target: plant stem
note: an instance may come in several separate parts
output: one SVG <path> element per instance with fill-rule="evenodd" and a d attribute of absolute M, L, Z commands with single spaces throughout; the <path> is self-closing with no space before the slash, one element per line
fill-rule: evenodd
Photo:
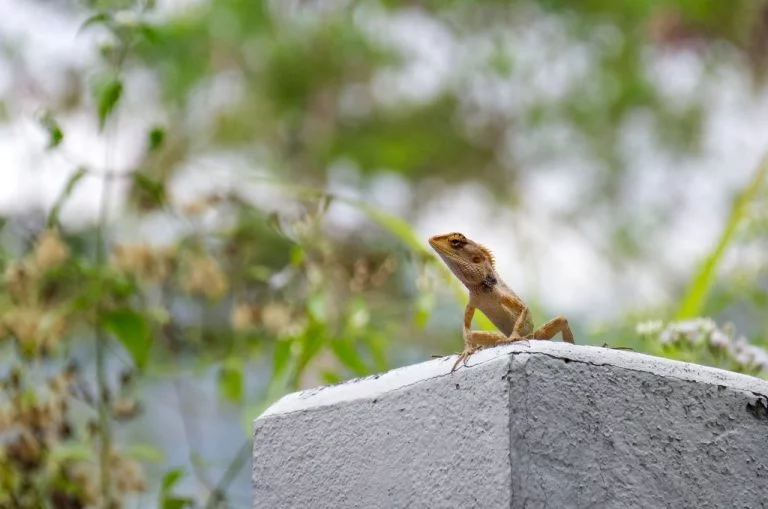
<path fill-rule="evenodd" d="M 239 472 L 250 456 L 252 449 L 252 443 L 249 438 L 240 448 L 237 454 L 233 458 L 225 472 L 214 490 L 212 490 L 204 508 L 207 509 L 214 509 L 218 503 L 226 500 L 225 495 L 227 489 L 234 478 Z"/>
<path fill-rule="evenodd" d="M 97 387 L 98 430 L 100 437 L 99 466 L 100 474 L 100 486 L 104 507 L 108 507 L 111 500 L 110 458 L 112 438 L 108 410 L 108 390 L 106 372 L 106 349 L 108 338 L 100 320 L 103 313 L 102 299 L 98 299 L 96 307 L 95 332 L 95 344 Z M 103 182 L 98 221 L 96 229 L 96 264 L 100 267 L 104 264 L 105 256 L 104 236 L 112 179 L 110 175 L 105 175 Z M 99 280 L 103 272 L 99 271 Z"/>

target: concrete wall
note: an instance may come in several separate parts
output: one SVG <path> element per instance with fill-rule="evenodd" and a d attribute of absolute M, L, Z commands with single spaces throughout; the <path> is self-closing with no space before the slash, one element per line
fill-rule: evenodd
<path fill-rule="evenodd" d="M 454 358 L 438 359 L 336 386 L 287 395 L 255 421 L 253 475 L 254 508 L 462 508 L 479 507 L 498 508 L 641 507 L 645 508 L 768 507 L 768 382 L 733 373 L 621 351 L 540 341 L 485 350 L 470 358 L 469 367 L 449 374 Z"/>

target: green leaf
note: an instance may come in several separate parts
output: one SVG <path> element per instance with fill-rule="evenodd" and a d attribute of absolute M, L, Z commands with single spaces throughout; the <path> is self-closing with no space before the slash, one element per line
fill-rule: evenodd
<path fill-rule="evenodd" d="M 277 233 L 281 236 L 285 238 L 290 238 L 286 234 L 282 227 L 279 215 L 275 212 L 268 214 L 266 221 L 267 226 L 273 229 Z"/>
<path fill-rule="evenodd" d="M 309 362 L 314 358 L 324 345 L 327 335 L 326 327 L 321 323 L 311 319 L 310 322 L 303 335 L 297 339 L 300 346 L 300 352 L 296 363 L 290 377 L 290 384 L 292 388 L 296 387 L 300 378 Z"/>
<path fill-rule="evenodd" d="M 130 308 L 121 308 L 104 313 L 101 319 L 103 326 L 117 337 L 131 355 L 137 367 L 141 369 L 145 366 L 151 346 L 151 337 L 149 324 L 145 316 L 138 312 Z"/>
<path fill-rule="evenodd" d="M 303 247 L 299 245 L 296 245 L 291 248 L 290 253 L 290 261 L 293 266 L 300 266 L 304 262 L 306 255 Z"/>
<path fill-rule="evenodd" d="M 387 336 L 381 333 L 375 333 L 366 337 L 364 340 L 371 354 L 375 370 L 378 371 L 387 371 L 390 367 L 386 357 L 386 354 L 389 344 Z"/>
<path fill-rule="evenodd" d="M 330 194 L 325 194 L 321 196 L 318 208 L 319 208 L 319 212 L 324 213 L 328 210 L 334 199 L 334 196 Z"/>
<path fill-rule="evenodd" d="M 397 237 L 406 245 L 415 251 L 421 253 L 427 253 L 424 240 L 418 237 L 409 223 L 397 216 L 390 214 L 367 203 L 356 200 L 339 199 L 357 208 L 367 215 L 373 220 L 388 230 Z"/>
<path fill-rule="evenodd" d="M 63 140 L 64 134 L 60 126 L 53 116 L 47 111 L 40 119 L 40 123 L 47 132 L 49 136 L 49 141 L 46 148 L 51 149 L 59 146 Z"/>
<path fill-rule="evenodd" d="M 434 309 L 435 303 L 435 297 L 433 293 L 422 293 L 417 297 L 416 304 L 416 308 L 414 316 L 414 320 L 415 324 L 418 329 L 424 329 L 428 322 Z"/>
<path fill-rule="evenodd" d="M 66 184 L 51 210 L 48 217 L 47 224 L 49 228 L 58 224 L 60 212 L 63 205 L 74 190 L 77 185 L 87 173 L 86 168 L 80 168 L 72 174 Z"/>
<path fill-rule="evenodd" d="M 163 451 L 149 444 L 135 444 L 126 448 L 125 452 L 126 456 L 139 460 L 159 463 L 164 460 L 164 456 Z"/>
<path fill-rule="evenodd" d="M 369 373 L 369 369 L 363 361 L 355 346 L 354 341 L 344 338 L 339 338 L 330 342 L 331 349 L 342 364 L 358 376 L 362 376 Z"/>
<path fill-rule="evenodd" d="M 276 379 L 282 376 L 285 372 L 291 357 L 291 350 L 293 341 L 289 340 L 280 340 L 277 341 L 273 355 L 273 371 L 272 378 Z"/>
<path fill-rule="evenodd" d="M 116 77 L 112 77 L 96 85 L 95 93 L 97 105 L 97 109 L 99 121 L 99 129 L 103 130 L 107 119 L 114 110 L 122 95 L 123 91 L 123 83 Z"/>
<path fill-rule="evenodd" d="M 321 372 L 321 378 L 325 384 L 330 385 L 337 384 L 343 381 L 342 377 L 338 373 L 326 370 Z"/>
<path fill-rule="evenodd" d="M 178 467 L 168 470 L 165 474 L 162 479 L 158 505 L 164 509 L 181 509 L 185 507 L 190 507 L 194 504 L 190 498 L 175 496 L 170 493 L 173 488 L 185 473 L 183 468 Z"/>
<path fill-rule="evenodd" d="M 185 472 L 182 467 L 176 467 L 167 471 L 163 477 L 161 484 L 161 494 L 164 494 L 171 490 L 180 479 L 184 476 Z"/>
<path fill-rule="evenodd" d="M 270 280 L 273 274 L 272 269 L 266 266 L 260 265 L 255 265 L 247 268 L 247 276 L 254 281 L 266 283 Z"/>
<path fill-rule="evenodd" d="M 260 183 L 274 186 L 293 195 L 303 197 L 318 197 L 329 205 L 334 201 L 347 204 L 359 210 L 396 236 L 408 247 L 421 254 L 429 254 L 424 240 L 419 237 L 408 222 L 397 216 L 357 199 L 319 192 L 314 188 L 298 185 L 289 184 L 269 178 L 257 178 Z M 272 213 L 267 219 L 267 224 L 281 234 L 285 235 L 280 225 L 279 215 Z"/>
<path fill-rule="evenodd" d="M 93 15 L 88 18 L 82 23 L 78 29 L 78 33 L 93 25 L 104 24 L 110 21 L 110 16 L 104 12 L 100 12 Z"/>
<path fill-rule="evenodd" d="M 136 29 L 136 33 L 140 35 L 147 43 L 151 44 L 155 44 L 160 41 L 160 37 L 157 29 L 153 26 L 149 25 L 145 23 L 141 23 Z"/>
<path fill-rule="evenodd" d="M 134 183 L 141 192 L 140 198 L 143 203 L 160 205 L 166 200 L 166 192 L 164 182 L 153 179 L 142 173 L 135 173 L 133 176 Z"/>
<path fill-rule="evenodd" d="M 231 357 L 221 366 L 218 376 L 218 386 L 220 394 L 226 399 L 234 403 L 241 403 L 243 399 L 244 383 L 243 362 L 241 358 Z"/>
<path fill-rule="evenodd" d="M 159 149 L 162 145 L 165 139 L 165 130 L 161 127 L 156 126 L 151 129 L 148 134 L 148 150 L 151 152 Z"/>
<path fill-rule="evenodd" d="M 57 461 L 78 460 L 87 461 L 93 457 L 93 450 L 88 445 L 81 443 L 73 443 L 71 444 L 63 444 L 57 445 L 51 450 L 49 458 L 52 461 Z"/>
<path fill-rule="evenodd" d="M 307 299 L 306 307 L 309 314 L 313 319 L 320 323 L 324 323 L 326 319 L 325 304 L 325 298 L 323 294 L 315 294 Z"/>
<path fill-rule="evenodd" d="M 701 315 L 709 293 L 717 277 L 717 269 L 725 253 L 735 237 L 739 226 L 748 214 L 749 205 L 764 185 L 768 172 L 768 154 L 766 154 L 757 167 L 750 182 L 735 198 L 730 215 L 718 241 L 694 275 L 684 296 L 676 317 L 680 319 L 693 318 Z"/>
<path fill-rule="evenodd" d="M 165 497 L 162 502 L 162 509 L 182 509 L 186 507 L 194 507 L 194 502 L 192 499 L 184 497 Z"/>

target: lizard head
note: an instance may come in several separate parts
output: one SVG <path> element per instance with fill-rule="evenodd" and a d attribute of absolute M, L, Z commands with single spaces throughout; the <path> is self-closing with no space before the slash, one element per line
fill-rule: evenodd
<path fill-rule="evenodd" d="M 465 286 L 470 287 L 476 286 L 487 281 L 487 276 L 494 273 L 494 261 L 493 256 L 487 248 L 469 239 L 461 233 L 449 233 L 430 237 L 429 243 L 455 275 Z"/>

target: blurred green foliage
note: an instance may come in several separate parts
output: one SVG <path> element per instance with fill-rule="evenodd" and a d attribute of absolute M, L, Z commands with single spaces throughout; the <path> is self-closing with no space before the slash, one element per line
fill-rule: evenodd
<path fill-rule="evenodd" d="M 152 0 L 87 0 L 65 3 L 63 15 L 81 22 L 79 34 L 98 46 L 99 61 L 68 69 L 64 90 L 44 97 L 39 129 L 48 137 L 39 152 L 65 157 L 72 174 L 49 210 L 3 217 L 0 259 L 5 276 L 1 302 L 3 395 L 0 405 L 0 431 L 14 430 L 0 455 L 0 505 L 14 507 L 81 507 L 154 503 L 161 507 L 248 506 L 249 422 L 286 391 L 370 374 L 458 349 L 462 288 L 431 255 L 413 226 L 435 198 L 468 184 L 484 188 L 496 202 L 484 204 L 501 217 L 531 192 L 525 185 L 534 172 L 579 160 L 585 184 L 556 216 L 564 227 L 583 235 L 598 214 L 606 272 L 614 275 L 655 259 L 653 237 L 675 211 L 632 208 L 635 150 L 626 146 L 627 131 L 639 118 L 649 126 L 654 151 L 682 160 L 701 151 L 708 108 L 707 79 L 723 69 L 739 71 L 761 91 L 768 52 L 768 3 L 762 1 L 668 0 L 663 2 L 447 1 L 270 2 L 255 0 L 199 1 L 175 10 Z M 728 265 L 727 254 L 766 246 L 765 163 L 737 195 L 722 234 L 699 268 L 669 277 L 676 300 L 628 310 L 620 320 L 583 330 L 578 342 L 623 343 L 642 351 L 765 376 L 761 346 L 768 345 L 764 264 Z M 203 458 L 182 402 L 191 386 L 213 391 L 215 403 L 200 412 L 241 423 L 241 445 L 231 457 Z M 145 132 L 128 172 L 93 166 L 70 152 L 68 131 L 87 115 L 106 144 L 122 137 L 126 124 Z M 684 97 L 670 93 L 652 70 L 653 58 L 680 53 L 692 54 L 703 70 L 702 82 Z M 100 216 L 84 229 L 61 223 L 62 212 L 81 187 L 95 180 L 102 182 Z M 160 417 L 141 413 L 154 402 L 156 408 L 178 412 L 189 451 L 179 451 L 146 431 Z M 380 177 L 394 178 L 410 191 L 397 215 L 369 198 Z M 752 342 L 711 321 L 658 322 L 701 316 L 736 322 Z M 117 217 L 105 213 L 119 191 L 128 199 Z M 536 298 L 529 300 L 537 318 L 551 315 Z M 342 214 L 357 219 L 349 226 L 337 220 Z M 18 53 L 4 52 L 5 59 L 24 59 Z M 3 103 L 21 100 L 13 90 Z M 145 239 L 160 229 L 162 241 Z"/>

